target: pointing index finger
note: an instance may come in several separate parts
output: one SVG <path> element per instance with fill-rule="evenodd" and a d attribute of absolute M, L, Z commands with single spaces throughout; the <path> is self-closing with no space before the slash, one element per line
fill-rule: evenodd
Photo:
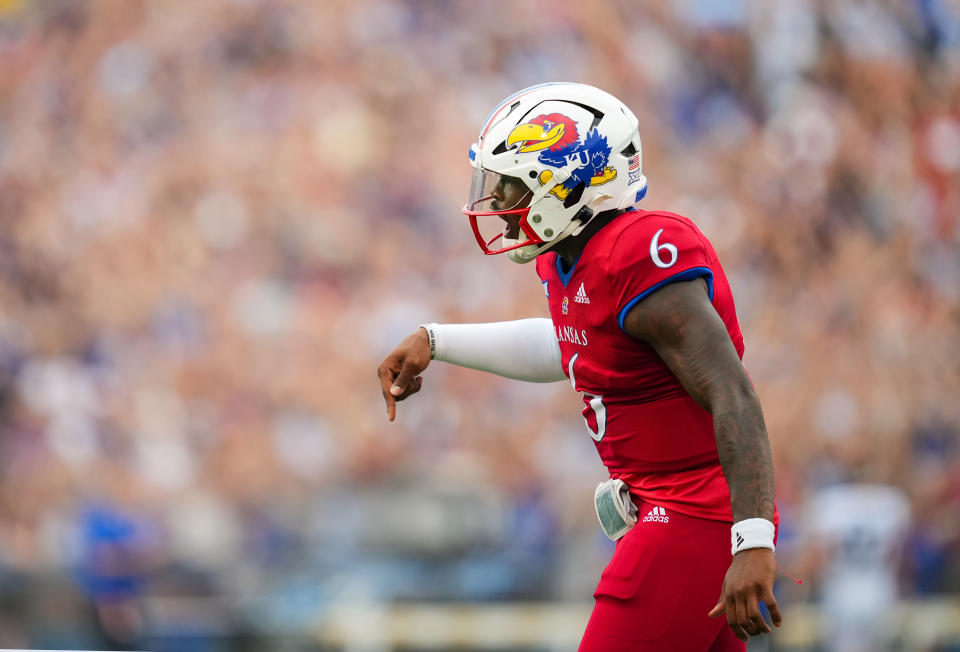
<path fill-rule="evenodd" d="M 385 363 L 378 370 L 378 374 L 381 385 L 382 392 L 385 401 L 389 421 L 394 421 L 396 413 L 396 400 L 390 390 L 393 385 L 396 372 Z"/>

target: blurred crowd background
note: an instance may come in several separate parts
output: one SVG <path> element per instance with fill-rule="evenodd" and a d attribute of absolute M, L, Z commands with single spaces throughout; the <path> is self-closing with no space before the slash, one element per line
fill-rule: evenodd
<path fill-rule="evenodd" d="M 807 580 L 777 584 L 784 609 L 825 606 L 804 649 L 913 649 L 894 631 L 890 643 L 863 643 L 901 600 L 955 599 L 960 590 L 960 8 L 955 0 L 560 1 L 326 0 L 142 1 L 0 0 L 0 647 L 113 647 L 187 650 L 324 649 L 324 621 L 340 605 L 583 601 L 585 625 L 592 591 L 612 548 L 595 524 L 593 486 L 605 477 L 568 384 L 526 385 L 436 364 L 427 370 L 422 393 L 399 406 L 397 423 L 388 423 L 375 372 L 379 360 L 420 322 L 493 321 L 548 314 L 535 270 L 481 254 L 461 213 L 470 178 L 467 150 L 489 109 L 518 88 L 548 80 L 583 81 L 615 93 L 638 113 L 650 192 L 640 205 L 690 216 L 714 242 L 731 281 L 747 346 L 744 360 L 762 400 L 776 461 L 781 566 Z M 852 604 L 862 611 L 855 633 L 831 635 L 828 620 Z M 925 649 L 960 649 L 934 636 Z"/>

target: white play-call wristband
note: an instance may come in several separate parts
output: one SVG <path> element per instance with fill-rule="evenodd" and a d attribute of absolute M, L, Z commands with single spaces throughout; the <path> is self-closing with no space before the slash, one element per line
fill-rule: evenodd
<path fill-rule="evenodd" d="M 437 323 L 424 323 L 419 325 L 419 327 L 424 329 L 428 335 L 431 360 L 436 357 L 436 331 Z"/>
<path fill-rule="evenodd" d="M 731 529 L 732 556 L 741 551 L 754 548 L 765 548 L 775 550 L 774 542 L 775 528 L 773 523 L 763 518 L 753 518 L 740 521 L 734 524 Z"/>

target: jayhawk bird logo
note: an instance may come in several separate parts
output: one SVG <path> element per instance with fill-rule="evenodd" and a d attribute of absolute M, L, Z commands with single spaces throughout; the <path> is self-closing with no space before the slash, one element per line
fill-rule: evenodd
<path fill-rule="evenodd" d="M 523 153 L 541 151 L 538 160 L 545 165 L 556 168 L 563 168 L 572 163 L 576 166 L 567 180 L 550 191 L 562 201 L 581 183 L 588 187 L 604 184 L 616 178 L 616 169 L 607 166 L 611 149 L 606 138 L 593 129 L 581 140 L 575 122 L 564 114 L 552 113 L 539 116 L 514 128 L 507 139 L 507 147 L 518 146 L 517 153 Z M 546 170 L 539 174 L 539 184 L 544 185 L 553 177 L 553 172 Z"/>

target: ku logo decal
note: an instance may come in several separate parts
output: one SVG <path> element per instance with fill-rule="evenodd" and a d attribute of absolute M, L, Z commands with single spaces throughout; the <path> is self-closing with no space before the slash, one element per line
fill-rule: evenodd
<path fill-rule="evenodd" d="M 604 184 L 617 177 L 616 169 L 607 166 L 611 149 L 606 138 L 593 129 L 581 140 L 574 120 L 562 114 L 552 113 L 533 118 L 530 122 L 519 125 L 512 130 L 507 140 L 507 147 L 518 146 L 517 153 L 540 152 L 538 160 L 546 166 L 561 169 L 572 163 L 576 166 L 568 180 L 549 191 L 560 200 L 565 200 L 569 193 L 582 183 L 589 187 Z M 549 169 L 540 173 L 538 180 L 541 185 L 546 185 L 554 175 Z"/>
<path fill-rule="evenodd" d="M 563 299 L 562 304 L 562 314 L 567 315 L 569 310 L 569 298 L 565 296 Z"/>

